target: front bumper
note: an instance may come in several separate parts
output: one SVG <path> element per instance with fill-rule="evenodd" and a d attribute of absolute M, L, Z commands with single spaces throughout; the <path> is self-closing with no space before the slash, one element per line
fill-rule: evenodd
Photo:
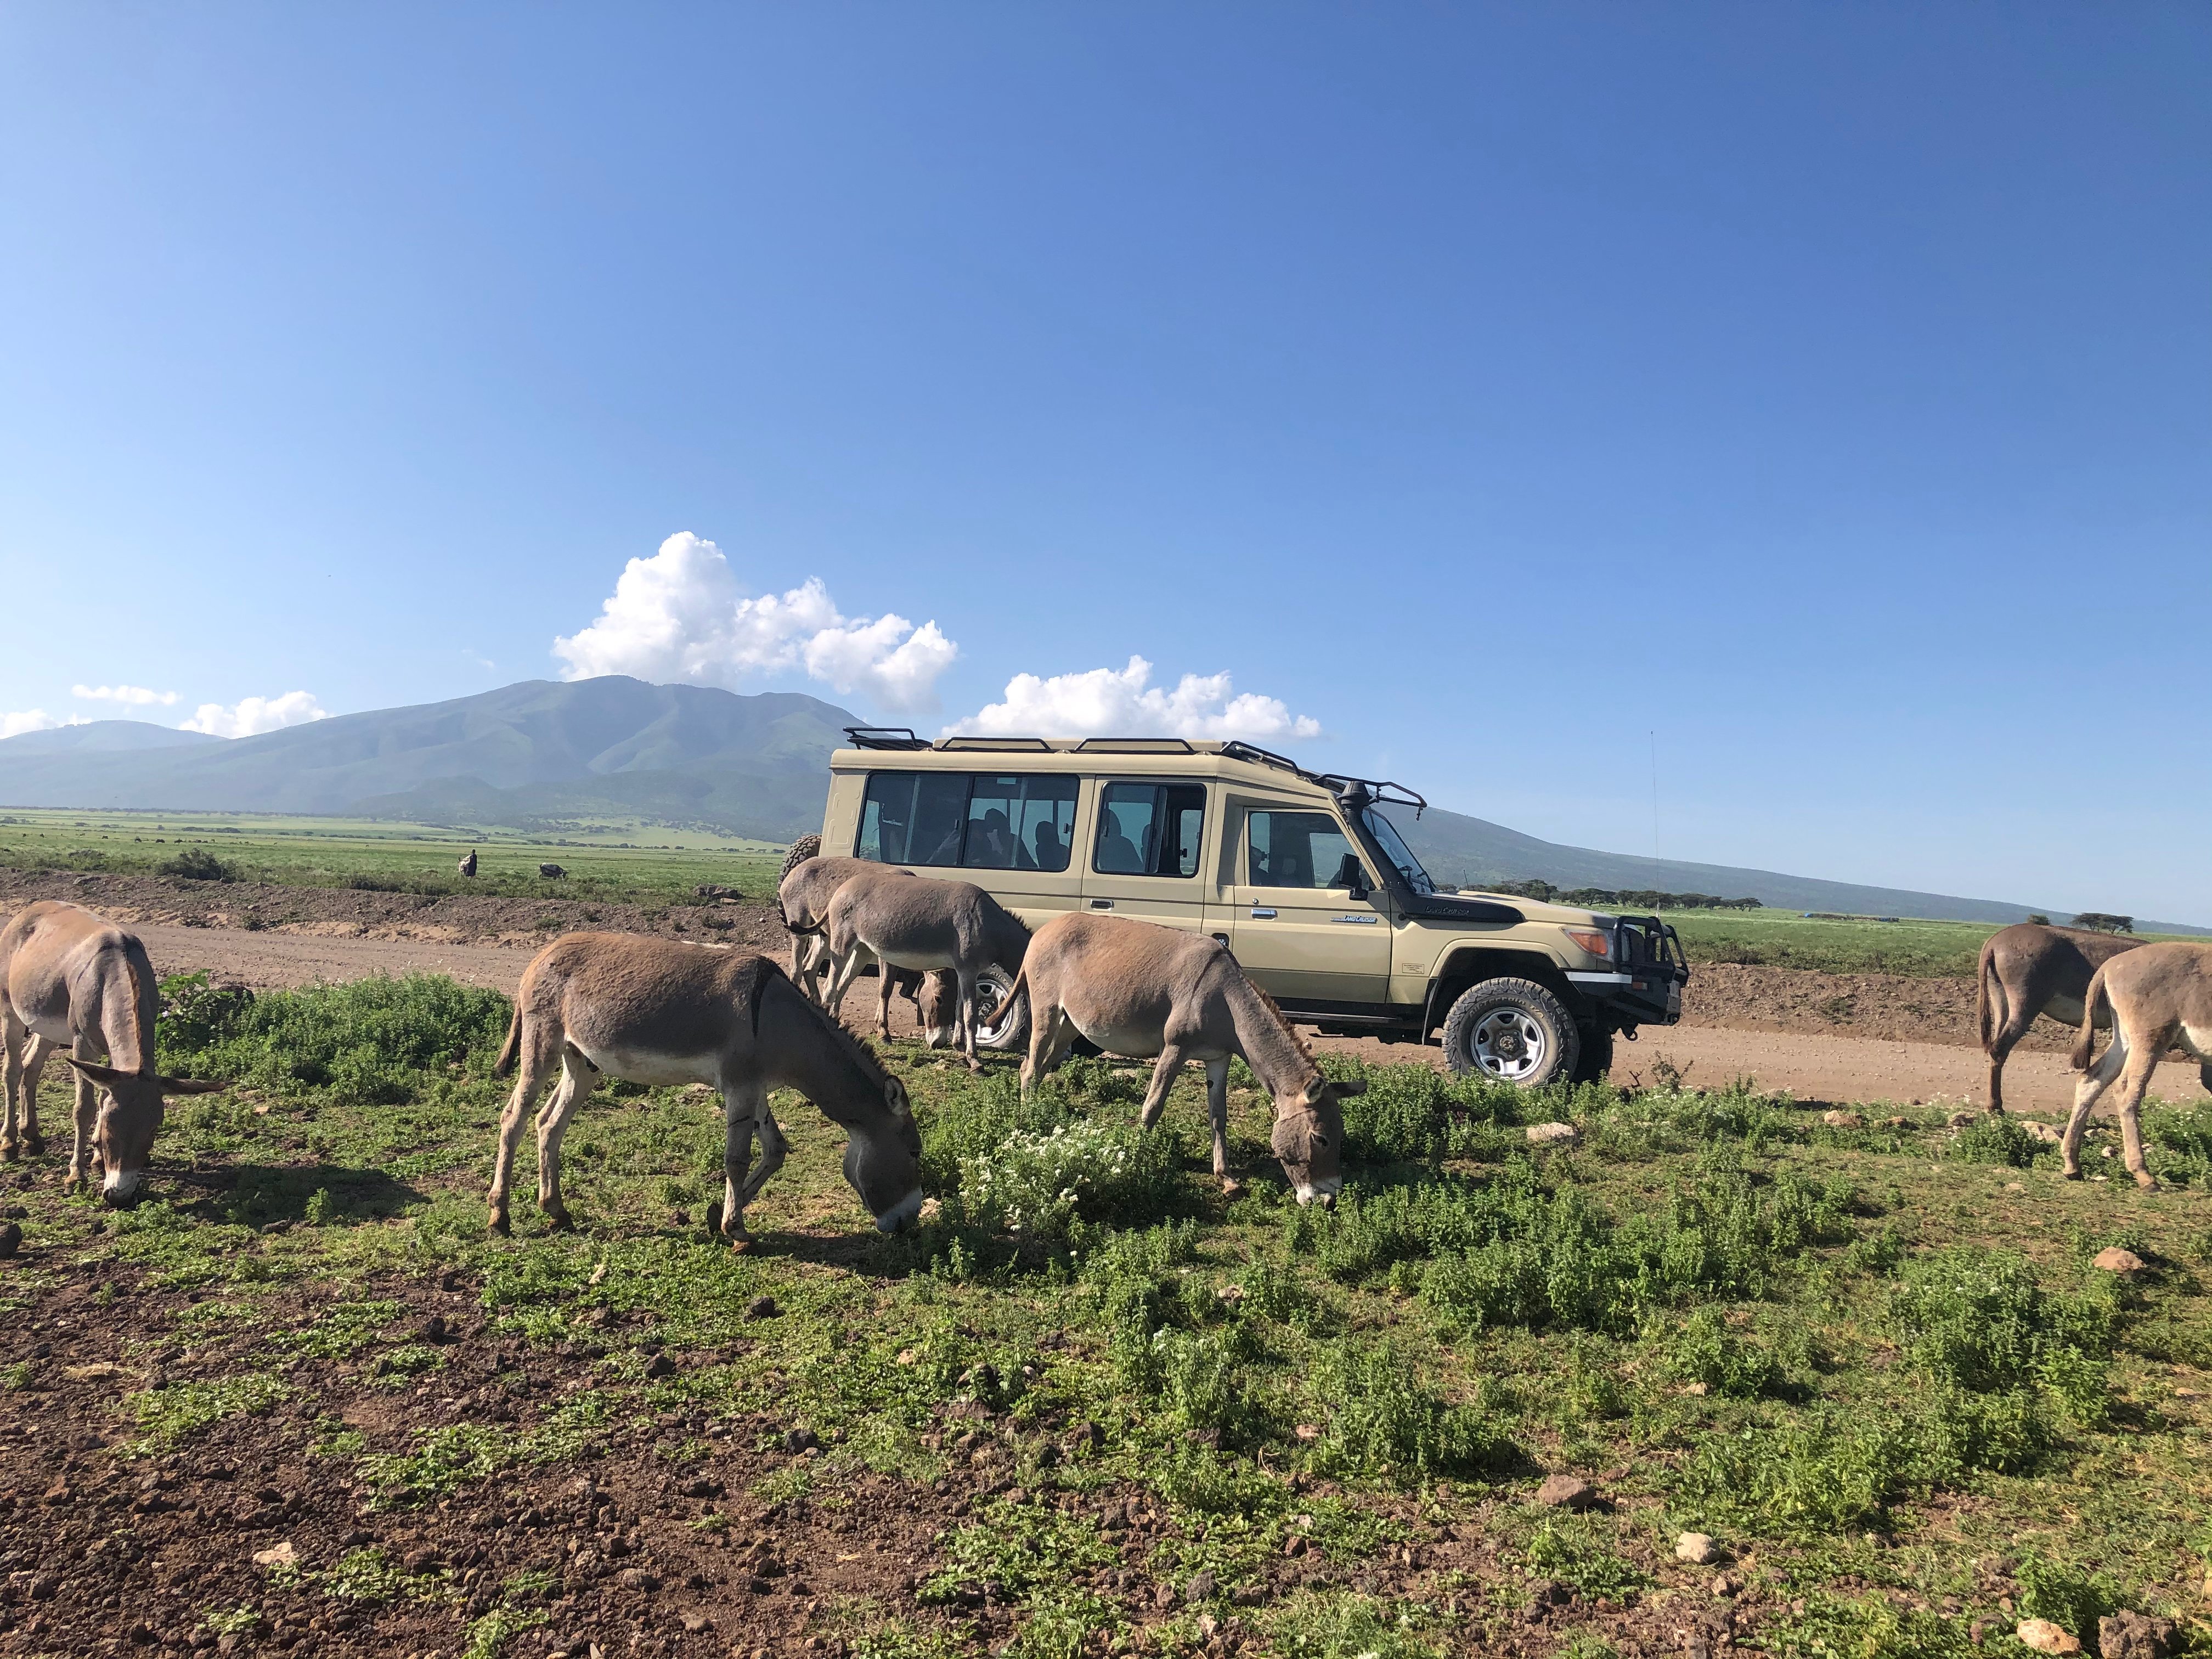
<path fill-rule="evenodd" d="M 1566 972 L 1566 980 L 1609 1013 L 1613 1023 L 1626 1030 L 1643 1024 L 1674 1024 L 1681 1018 L 1682 989 L 1690 975 L 1675 929 L 1654 917 L 1618 919 L 1613 925 L 1612 959 L 1620 966 L 1611 969 Z"/>

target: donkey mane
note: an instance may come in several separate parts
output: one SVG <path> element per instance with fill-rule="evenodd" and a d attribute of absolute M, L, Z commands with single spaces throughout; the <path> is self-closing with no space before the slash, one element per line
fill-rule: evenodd
<path fill-rule="evenodd" d="M 1250 981 L 1248 975 L 1247 981 L 1268 1012 L 1293 1045 L 1316 1077 L 1325 1077 L 1306 1038 L 1287 1018 L 1272 995 Z"/>
<path fill-rule="evenodd" d="M 757 1033 L 761 1000 L 769 982 L 780 980 L 795 994 L 806 1011 L 817 1024 L 833 1034 L 871 1080 L 880 1088 L 889 1081 L 890 1074 L 872 1047 L 845 1028 L 840 1021 L 804 994 L 781 965 L 763 954 L 755 954 L 752 965 L 741 985 L 747 1000 L 753 1029 Z"/>

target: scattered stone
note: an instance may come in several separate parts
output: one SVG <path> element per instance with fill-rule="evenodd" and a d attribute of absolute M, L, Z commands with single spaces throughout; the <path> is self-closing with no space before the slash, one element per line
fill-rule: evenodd
<path fill-rule="evenodd" d="M 1198 1605 L 1209 1600 L 1214 1595 L 1217 1587 L 1216 1577 L 1209 1571 L 1202 1571 L 1192 1577 L 1184 1588 L 1183 1598 L 1189 1605 Z"/>
<path fill-rule="evenodd" d="M 1675 1557 L 1680 1560 L 1695 1565 L 1709 1565 L 1719 1559 L 1721 1552 L 1715 1541 L 1709 1534 L 1695 1532 L 1685 1532 L 1679 1536 L 1674 1547 Z"/>
<path fill-rule="evenodd" d="M 295 1546 L 289 1539 L 272 1547 L 255 1553 L 252 1558 L 255 1565 L 266 1568 L 290 1567 L 298 1565 L 299 1556 Z"/>
<path fill-rule="evenodd" d="M 1739 1583 L 1732 1574 L 1722 1573 L 1715 1576 L 1711 1585 L 1711 1593 L 1717 1597 L 1727 1597 L 1734 1595 L 1739 1589 Z"/>
<path fill-rule="evenodd" d="M 1577 1477 L 1564 1474 L 1555 1474 L 1547 1477 L 1539 1486 L 1534 1494 L 1535 1501 L 1545 1505 L 1578 1510 L 1589 1508 L 1599 1500 L 1595 1488 Z"/>
<path fill-rule="evenodd" d="M 1580 1130 L 1572 1123 L 1553 1123 L 1528 1125 L 1524 1131 L 1526 1141 L 1533 1145 L 1573 1145 L 1580 1140 Z"/>
<path fill-rule="evenodd" d="M 2177 1632 L 2174 1621 L 2128 1610 L 2100 1619 L 2099 1626 L 2099 1650 L 2105 1659 L 2166 1659 L 2174 1650 Z"/>
<path fill-rule="evenodd" d="M 403 1558 L 402 1566 L 411 1576 L 436 1571 L 443 1568 L 446 1564 L 443 1556 L 435 1549 L 422 1548 L 407 1553 Z"/>
<path fill-rule="evenodd" d="M 2033 1139 L 2047 1144 L 2060 1144 L 2063 1139 L 2063 1130 L 2061 1126 L 2039 1120 L 2021 1119 L 2020 1122 L 2022 1128 Z"/>
<path fill-rule="evenodd" d="M 0 1259 L 11 1258 L 20 1251 L 23 1236 L 21 1228 L 13 1220 L 0 1226 Z"/>
<path fill-rule="evenodd" d="M 2015 1634 L 2021 1642 L 2032 1650 L 2041 1653 L 2061 1656 L 2075 1655 L 2081 1652 L 2081 1643 L 2061 1627 L 2047 1620 L 2033 1618 L 2022 1620 L 2017 1626 Z"/>
<path fill-rule="evenodd" d="M 702 1613 L 695 1612 L 683 1614 L 682 1620 L 683 1628 L 688 1632 L 695 1634 L 704 1632 L 711 1627 L 711 1620 Z"/>
<path fill-rule="evenodd" d="M 1864 1127 L 1864 1115 L 1857 1112 L 1842 1109 L 1831 1109 L 1823 1113 L 1822 1121 L 1826 1127 L 1854 1128 Z"/>
<path fill-rule="evenodd" d="M 415 1334 L 416 1340 L 431 1345 L 442 1345 L 453 1340 L 456 1334 L 451 1330 L 443 1315 L 433 1315 L 419 1326 Z"/>
<path fill-rule="evenodd" d="M 2004 1183 L 2004 1190 L 2009 1193 L 2024 1193 L 2027 1189 L 2024 1183 L 2015 1181 Z"/>
<path fill-rule="evenodd" d="M 1972 1111 L 1958 1111 L 1951 1114 L 1947 1121 L 1948 1126 L 1954 1128 L 1966 1127 L 1978 1121 L 1984 1115 Z"/>
<path fill-rule="evenodd" d="M 761 1320 L 778 1316 L 781 1310 L 773 1295 L 763 1294 L 753 1298 L 747 1305 L 745 1316 L 749 1320 Z"/>
<path fill-rule="evenodd" d="M 2093 1258 L 2092 1266 L 2103 1271 L 2124 1275 L 2140 1272 L 2146 1265 L 2142 1258 L 2131 1251 L 2115 1246 L 2106 1249 Z"/>
<path fill-rule="evenodd" d="M 1880 1120 L 1880 1127 L 1893 1130 L 1911 1127 L 1911 1120 L 1903 1116 L 1894 1115 Z"/>
<path fill-rule="evenodd" d="M 624 1569 L 618 1576 L 618 1581 L 623 1588 L 636 1591 L 651 1592 L 659 1589 L 660 1582 L 656 1575 L 642 1568 Z"/>
<path fill-rule="evenodd" d="M 677 1366 L 665 1352 L 653 1355 L 643 1369 L 643 1376 L 649 1380 L 659 1380 L 674 1375 Z"/>

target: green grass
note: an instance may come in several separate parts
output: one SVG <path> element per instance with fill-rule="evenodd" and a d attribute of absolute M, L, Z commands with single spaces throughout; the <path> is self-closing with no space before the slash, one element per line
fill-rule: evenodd
<path fill-rule="evenodd" d="M 1849 974 L 1866 973 L 1922 977 L 1972 978 L 1982 945 L 2000 924 L 1903 919 L 1893 923 L 1866 920 L 1814 920 L 1792 910 L 1764 909 L 1744 912 L 1688 911 L 1668 913 L 1663 918 L 1677 928 L 1691 963 L 1743 963 Z M 2183 937 L 2145 933 L 2145 940 Z"/>
<path fill-rule="evenodd" d="M 699 884 L 732 886 L 755 898 L 770 894 L 783 850 L 769 843 L 634 822 L 592 820 L 531 832 L 501 827 L 425 824 L 333 817 L 15 808 L 0 815 L 0 866 L 137 874 L 191 873 L 178 862 L 209 867 L 216 878 L 304 886 L 364 886 L 426 893 L 487 893 L 532 897 L 561 896 L 647 903 L 689 900 Z M 471 847 L 479 849 L 479 875 L 471 881 L 458 876 L 456 860 Z M 538 877 L 540 862 L 559 863 L 568 873 L 561 880 Z"/>
<path fill-rule="evenodd" d="M 720 1182 L 719 1115 L 684 1091 L 605 1087 L 569 1131 L 565 1185 L 579 1231 L 544 1233 L 524 1198 L 512 1240 L 483 1232 L 483 1194 L 501 1085 L 487 1073 L 501 1008 L 438 981 L 273 994 L 192 1028 L 189 1060 L 228 1058 L 256 1077 L 265 1115 L 216 1097 L 173 1111 L 155 1163 L 223 1172 L 112 1218 L 49 1187 L 26 1189 L 34 1237 L 206 1293 L 186 1327 L 224 1340 L 231 1369 L 132 1397 L 143 1449 L 284 1401 L 296 1358 L 340 1360 L 367 1386 L 396 1385 L 443 1364 L 374 1276 L 462 1271 L 499 1340 L 604 1346 L 579 1387 L 531 1420 L 344 1431 L 302 1399 L 267 1419 L 269 1441 L 339 1465 L 364 1504 L 399 1512 L 615 1452 L 633 1424 L 670 1414 L 811 1430 L 823 1447 L 731 1502 L 841 1501 L 859 1471 L 958 1486 L 978 1450 L 1012 1485 L 945 1528 L 914 1602 L 852 1612 L 854 1650 L 888 1656 L 963 1652 L 958 1610 L 976 1584 L 1020 1611 L 1015 1654 L 1075 1654 L 1091 1630 L 1132 1637 L 1097 1577 L 1115 1559 L 1176 1586 L 1202 1569 L 1275 1654 L 1416 1656 L 1495 1645 L 1539 1578 L 1577 1587 L 1558 1641 L 1591 1656 L 1619 1639 L 1587 1619 L 1703 1583 L 1671 1559 L 1676 1530 L 1713 1532 L 1759 1592 L 1765 1650 L 1811 1654 L 1965 1654 L 1971 1620 L 2033 1604 L 2076 1632 L 2099 1607 L 2177 1612 L 2196 1606 L 2212 1314 L 2199 1274 L 2212 1265 L 2212 1107 L 2156 1110 L 2146 1127 L 2165 1191 L 2058 1181 L 2049 1160 L 1957 1134 L 1926 1109 L 1880 1134 L 1838 1135 L 1788 1099 L 1739 1091 L 1511 1094 L 1382 1066 L 1347 1133 L 1358 1156 L 1335 1212 L 1298 1209 L 1267 1156 L 1265 1101 L 1234 1096 L 1231 1153 L 1247 1187 L 1229 1201 L 1206 1175 L 1202 1079 L 1186 1078 L 1150 1137 L 1129 1127 L 1146 1068 L 1079 1061 L 1023 1103 L 1000 1057 L 978 1079 L 907 1047 L 893 1055 L 921 1120 L 935 1219 L 902 1238 L 880 1239 L 838 1174 L 842 1138 L 805 1102 L 779 1101 L 793 1152 L 749 1218 L 763 1247 L 740 1256 L 704 1237 L 696 1206 Z M 1486 1543 L 1462 1583 L 1410 1598 L 1359 1585 L 1366 1567 L 1441 1523 Z M 1054 1498 L 1133 1481 L 1163 1522 L 1127 1546 Z M 391 1600 L 451 1593 L 368 1557 L 339 1565 L 343 1595 Z M 1563 1468 L 1598 1480 L 1611 1507 L 1571 1517 L 1528 1502 L 1537 1477 Z M 1245 1605 L 1294 1534 L 1337 1578 Z M 517 1603 L 479 1614 L 466 1641 L 493 1653 L 538 1617 Z M 1579 1150 L 1531 1155 L 1518 1127 L 1565 1116 L 1585 1131 Z M 2153 1263 L 2128 1285 L 2088 1265 L 2112 1242 Z M 646 1381 L 647 1344 L 719 1357 Z M 1999 1553 L 2024 1561 L 2003 1587 L 1973 1565 Z M 1200 1608 L 1182 1606 L 1165 1622 L 1195 1646 Z M 349 1073 L 330 1060 L 355 1047 L 378 1058 Z M 747 1319 L 764 1291 L 783 1316 Z"/>

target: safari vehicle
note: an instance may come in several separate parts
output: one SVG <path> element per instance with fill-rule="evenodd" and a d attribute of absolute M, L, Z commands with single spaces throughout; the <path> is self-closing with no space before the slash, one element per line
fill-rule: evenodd
<path fill-rule="evenodd" d="M 1423 798 L 1396 784 L 1317 773 L 1249 743 L 1152 738 L 921 738 L 902 728 L 854 728 L 833 759 L 821 850 L 975 883 L 1031 926 L 1078 908 L 1206 933 L 1219 939 L 1294 1022 L 1324 1033 L 1422 1044 L 1440 1037 L 1451 1068 L 1522 1085 L 1603 1076 L 1616 1035 L 1678 1021 L 1686 969 L 1674 930 L 1660 921 L 1519 899 L 1438 890 L 1383 808 L 1425 809 Z M 1002 1048 L 1021 1041 L 1026 1010 L 1003 1006 L 1011 975 L 992 984 L 982 1040 Z"/>

